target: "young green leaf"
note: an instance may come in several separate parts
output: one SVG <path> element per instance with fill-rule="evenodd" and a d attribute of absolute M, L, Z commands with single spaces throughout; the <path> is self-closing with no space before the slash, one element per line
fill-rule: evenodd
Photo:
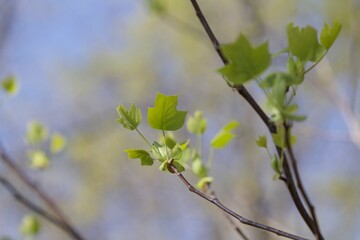
<path fill-rule="evenodd" d="M 242 84 L 256 77 L 267 69 L 270 65 L 271 61 L 271 56 L 268 47 L 268 43 L 266 42 L 256 47 L 253 47 L 247 38 L 242 34 L 241 34 L 234 43 L 221 46 L 221 50 L 230 62 L 230 63 L 225 66 L 218 71 L 226 76 L 229 81 L 235 84 Z"/>
<path fill-rule="evenodd" d="M 256 139 L 256 144 L 258 147 L 267 148 L 267 139 L 265 135 L 261 135 L 261 137 L 260 135 L 257 141 Z"/>
<path fill-rule="evenodd" d="M 338 21 L 335 21 L 331 27 L 326 23 L 324 23 L 324 27 L 321 32 L 320 35 L 320 41 L 323 46 L 328 50 L 332 45 L 336 39 L 341 30 L 342 26 L 341 25 Z"/>
<path fill-rule="evenodd" d="M 281 168 L 277 155 L 274 155 L 271 160 L 271 165 L 272 169 L 276 172 L 274 173 L 281 173 Z"/>
<path fill-rule="evenodd" d="M 296 28 L 293 23 L 290 23 L 287 28 L 287 32 L 288 38 L 289 49 L 292 54 L 297 57 L 302 61 L 309 61 L 316 62 L 319 58 L 326 50 L 319 44 L 317 36 L 317 31 L 313 27 L 309 26 L 300 29 L 297 25 Z"/>
<path fill-rule="evenodd" d="M 128 111 L 123 105 L 119 105 L 117 108 L 117 110 L 119 117 L 117 120 L 124 128 L 131 130 L 133 130 L 137 128 L 141 122 L 142 118 L 142 114 L 140 109 L 138 108 L 133 104 Z"/>
<path fill-rule="evenodd" d="M 141 164 L 142 166 L 146 165 L 149 166 L 153 165 L 153 160 L 148 152 L 144 150 L 134 149 L 127 149 L 123 151 L 126 152 L 127 152 L 129 160 L 130 159 L 139 159 L 141 160 Z"/>
<path fill-rule="evenodd" d="M 211 143 L 211 147 L 219 149 L 223 148 L 236 136 L 234 133 L 230 132 L 239 125 L 239 123 L 235 121 L 232 121 L 222 128 L 215 136 L 212 140 Z"/>
<path fill-rule="evenodd" d="M 206 167 L 201 159 L 197 157 L 197 158 L 194 159 L 192 163 L 192 170 L 195 175 L 200 178 L 206 177 L 207 175 L 207 171 L 208 171 Z"/>
<path fill-rule="evenodd" d="M 26 215 L 22 220 L 20 226 L 20 231 L 24 236 L 31 237 L 35 236 L 40 232 L 41 226 L 40 222 L 36 216 L 32 215 Z"/>
<path fill-rule="evenodd" d="M 279 128 L 276 134 L 272 134 L 273 142 L 274 140 L 275 145 L 281 148 L 285 148 L 286 147 L 285 138 L 285 132 L 284 128 Z M 294 145 L 296 142 L 296 136 L 291 135 L 290 137 L 290 141 L 291 145 Z"/>
<path fill-rule="evenodd" d="M 40 150 L 33 150 L 35 151 L 30 151 L 28 154 L 30 160 L 30 164 L 32 168 L 42 170 L 47 169 L 50 165 L 50 161 L 48 157 L 44 151 Z"/>
<path fill-rule="evenodd" d="M 203 113 L 200 111 L 196 111 L 193 116 L 190 115 L 187 122 L 187 127 L 188 131 L 194 134 L 201 135 L 206 131 L 207 124 L 207 120 L 203 117 Z"/>
<path fill-rule="evenodd" d="M 8 94 L 12 95 L 16 95 L 19 89 L 19 85 L 18 82 L 14 76 L 7 76 L 2 82 L 2 87 L 4 91 Z"/>
<path fill-rule="evenodd" d="M 179 129 L 183 126 L 187 112 L 185 111 L 180 111 L 176 110 L 178 98 L 177 96 L 167 96 L 161 93 L 157 93 L 155 101 L 154 107 L 148 109 L 148 121 L 151 127 L 155 129 L 169 131 L 174 131 Z"/>
<path fill-rule="evenodd" d="M 159 0 L 146 0 L 146 2 L 150 9 L 151 10 L 158 14 L 163 14 L 166 10 L 165 6 L 164 5 L 163 1 Z"/>
<path fill-rule="evenodd" d="M 213 182 L 213 178 L 211 177 L 204 177 L 200 179 L 196 185 L 196 187 L 202 190 L 203 191 L 205 191 L 206 184 Z"/>
<path fill-rule="evenodd" d="M 52 133 L 50 144 L 50 150 L 52 154 L 58 153 L 63 150 L 66 144 L 66 140 L 62 135 L 58 133 L 54 133 L 53 135 Z"/>
<path fill-rule="evenodd" d="M 29 144 L 33 144 L 34 145 L 39 144 L 46 140 L 48 136 L 48 130 L 42 123 L 35 121 L 31 121 L 33 122 L 28 123 L 27 129 L 27 133 L 26 137 Z"/>

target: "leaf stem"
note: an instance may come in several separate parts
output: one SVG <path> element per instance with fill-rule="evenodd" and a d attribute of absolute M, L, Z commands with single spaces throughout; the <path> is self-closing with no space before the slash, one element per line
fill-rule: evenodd
<path fill-rule="evenodd" d="M 149 146 L 151 150 L 152 146 L 150 143 L 145 137 L 138 129 L 137 127 L 136 129 L 135 129 L 144 141 L 149 145 Z"/>
<path fill-rule="evenodd" d="M 319 58 L 319 60 L 306 70 L 303 74 L 304 75 L 308 73 L 310 71 L 315 67 L 317 66 L 320 61 L 324 58 L 328 51 L 329 50 L 326 50 L 323 55 Z"/>

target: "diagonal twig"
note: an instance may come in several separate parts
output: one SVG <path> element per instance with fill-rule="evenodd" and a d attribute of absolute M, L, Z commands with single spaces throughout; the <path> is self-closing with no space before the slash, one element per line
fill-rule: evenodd
<path fill-rule="evenodd" d="M 227 214 L 233 217 L 242 223 L 248 225 L 252 226 L 256 228 L 262 229 L 266 231 L 271 232 L 279 236 L 295 240 L 306 240 L 305 238 L 286 232 L 266 225 L 256 222 L 253 221 L 241 216 L 224 205 L 219 201 L 219 199 L 213 196 L 210 196 L 200 191 L 191 185 L 189 181 L 180 173 L 172 163 L 170 163 L 169 166 L 171 169 L 178 177 L 188 189 L 191 192 L 197 195 L 218 207 L 219 208 Z"/>
<path fill-rule="evenodd" d="M 52 198 L 44 191 L 39 188 L 38 185 L 33 182 L 29 177 L 15 162 L 10 156 L 10 155 L 5 152 L 5 150 L 0 148 L 0 157 L 3 161 L 22 181 L 27 186 L 38 195 L 41 200 L 52 210 L 60 222 L 64 225 L 65 229 L 64 229 L 73 239 L 80 240 L 86 240 L 74 227 L 65 216 L 65 215 L 60 208 Z"/>
<path fill-rule="evenodd" d="M 0 177 L 0 184 L 2 184 L 5 189 L 18 201 L 31 210 L 44 218 L 58 227 L 66 231 L 67 231 L 67 229 L 63 224 L 63 223 L 53 216 L 48 212 L 35 204 L 23 195 L 20 191 L 16 189 L 14 185 L 8 181 L 5 177 L 1 176 Z"/>
<path fill-rule="evenodd" d="M 229 214 L 224 213 L 225 216 L 228 221 L 233 227 L 238 234 L 245 240 L 249 240 L 249 239 L 245 233 L 241 230 L 239 226 L 236 225 L 236 224 Z M 218 199 L 218 198 L 210 183 L 207 183 L 206 186 L 206 188 L 204 192 L 205 194 L 205 191 L 209 192 L 211 197 Z"/>

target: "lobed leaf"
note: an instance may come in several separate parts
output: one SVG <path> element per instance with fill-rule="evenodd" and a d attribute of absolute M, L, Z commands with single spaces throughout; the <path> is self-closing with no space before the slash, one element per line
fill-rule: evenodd
<path fill-rule="evenodd" d="M 133 104 L 128 111 L 124 105 L 119 105 L 117 108 L 117 110 L 119 117 L 117 120 L 123 127 L 127 129 L 132 130 L 136 129 L 138 127 L 142 120 L 142 114 L 140 109 L 138 108 Z"/>
<path fill-rule="evenodd" d="M 270 66 L 271 60 L 271 56 L 268 47 L 268 43 L 266 42 L 256 47 L 253 47 L 245 35 L 241 34 L 234 43 L 222 45 L 221 48 L 222 51 L 229 61 L 230 63 L 225 66 L 218 71 L 227 77 L 229 81 L 235 84 L 242 84 L 256 77 L 266 70 Z"/>
<path fill-rule="evenodd" d="M 331 27 L 326 23 L 324 23 L 324 27 L 321 32 L 320 35 L 320 41 L 323 46 L 328 50 L 333 44 L 341 30 L 342 26 L 341 25 L 338 21 L 335 21 Z"/>
<path fill-rule="evenodd" d="M 222 128 L 214 137 L 211 142 L 211 147 L 219 149 L 223 148 L 236 136 L 234 133 L 230 132 L 239 125 L 239 123 L 235 121 L 232 121 Z"/>
<path fill-rule="evenodd" d="M 154 160 L 153 160 L 148 152 L 144 150 L 134 149 L 126 149 L 125 152 L 127 152 L 129 160 L 130 159 L 140 159 L 141 161 L 141 165 L 144 166 L 144 165 L 149 166 L 153 165 Z"/>
<path fill-rule="evenodd" d="M 320 57 L 325 51 L 324 47 L 319 44 L 317 36 L 317 30 L 310 26 L 306 26 L 305 28 L 300 28 L 292 23 L 290 23 L 287 28 L 287 32 L 288 38 L 289 49 L 292 54 L 297 57 L 302 61 L 310 61 L 314 62 L 318 61 Z"/>
<path fill-rule="evenodd" d="M 169 131 L 174 131 L 180 129 L 184 124 L 185 119 L 187 112 L 185 111 L 179 111 L 176 109 L 177 105 L 177 101 L 178 97 L 176 96 L 167 96 L 161 93 L 157 93 L 154 105 L 154 107 L 148 109 L 148 121 L 151 127 L 155 129 Z"/>

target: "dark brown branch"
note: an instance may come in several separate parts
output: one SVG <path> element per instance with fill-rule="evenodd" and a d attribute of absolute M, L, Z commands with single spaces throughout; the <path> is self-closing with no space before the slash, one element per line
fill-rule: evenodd
<path fill-rule="evenodd" d="M 290 139 L 291 137 L 291 130 L 289 124 L 284 124 L 285 130 L 285 141 L 287 150 L 289 154 L 293 170 L 297 184 L 297 186 L 308 207 L 310 211 L 311 216 L 313 220 L 313 225 L 314 233 L 316 237 L 318 240 L 322 240 L 324 239 L 321 233 L 321 231 L 318 223 L 317 218 L 316 212 L 314 206 L 311 201 L 305 189 L 301 179 L 297 165 L 297 161 L 295 157 Z"/>
<path fill-rule="evenodd" d="M 224 64 L 225 65 L 229 63 L 228 59 L 225 57 L 221 50 L 221 48 L 219 42 L 214 34 L 205 17 L 201 9 L 196 0 L 191 0 L 194 10 L 208 36 L 211 41 L 214 48 Z M 270 119 L 262 109 L 243 85 L 240 85 L 235 87 L 235 88 L 240 95 L 247 101 L 256 112 L 265 124 L 271 131 L 272 133 L 276 132 L 276 127 L 270 120 Z"/>
<path fill-rule="evenodd" d="M 3 149 L 0 149 L 0 156 L 3 161 L 29 188 L 37 194 L 42 201 L 46 204 L 48 208 L 52 210 L 59 221 L 63 224 L 66 229 L 66 231 L 73 239 L 80 240 L 86 240 L 80 234 L 72 225 L 67 219 L 62 211 L 51 197 L 47 195 L 47 193 L 39 188 L 28 176 Z"/>
<path fill-rule="evenodd" d="M 271 232 L 279 236 L 285 237 L 290 239 L 299 240 L 306 240 L 306 239 L 278 229 L 247 219 L 236 213 L 225 206 L 215 197 L 208 196 L 208 195 L 200 191 L 191 185 L 187 179 L 179 172 L 177 171 L 176 167 L 171 164 L 168 165 L 171 169 L 179 178 L 188 189 L 190 191 L 204 199 L 213 204 L 229 215 L 240 221 L 242 223 L 257 228 L 262 229 L 266 231 Z"/>
<path fill-rule="evenodd" d="M 315 234 L 315 232 L 313 220 L 308 213 L 300 197 L 296 188 L 288 160 L 286 154 L 284 154 L 283 149 L 279 147 L 276 147 L 279 158 L 281 156 L 283 156 L 284 161 L 283 162 L 283 169 L 285 176 L 285 178 L 281 178 L 281 179 L 286 185 L 295 205 L 297 209 L 304 221 L 311 231 L 311 232 Z"/>
<path fill-rule="evenodd" d="M 54 217 L 48 212 L 35 204 L 32 202 L 27 198 L 21 194 L 19 190 L 16 189 L 14 185 L 10 183 L 7 179 L 2 176 L 0 176 L 0 182 L 4 187 L 15 199 L 34 212 L 38 214 L 47 220 L 67 232 L 67 228 L 63 225 L 61 221 Z"/>
<path fill-rule="evenodd" d="M 249 240 L 249 239 L 243 231 L 238 227 L 234 221 L 231 217 L 231 216 L 225 213 L 224 214 L 225 216 L 228 221 L 233 227 L 238 234 L 245 240 Z M 214 190 L 212 188 L 210 183 L 206 184 L 206 191 L 208 191 L 212 197 L 218 199 L 216 194 Z"/>
<path fill-rule="evenodd" d="M 286 185 L 295 204 L 299 212 L 311 231 L 315 234 L 314 223 L 313 219 L 309 215 L 305 208 L 303 203 L 297 191 L 293 178 L 292 173 L 290 169 L 285 154 L 284 156 L 284 167 L 283 165 L 285 175 L 282 179 Z M 275 134 L 278 131 L 276 126 L 267 115 L 261 108 L 250 94 L 243 85 L 241 85 L 236 87 L 236 89 L 241 96 L 248 102 L 265 124 L 271 133 Z M 203 13 L 196 0 L 190 0 L 197 15 L 202 25 L 210 39 L 216 51 L 225 65 L 228 61 L 221 51 L 219 42 L 212 31 Z M 277 147 L 278 156 L 281 157 L 283 154 L 283 150 Z"/>

